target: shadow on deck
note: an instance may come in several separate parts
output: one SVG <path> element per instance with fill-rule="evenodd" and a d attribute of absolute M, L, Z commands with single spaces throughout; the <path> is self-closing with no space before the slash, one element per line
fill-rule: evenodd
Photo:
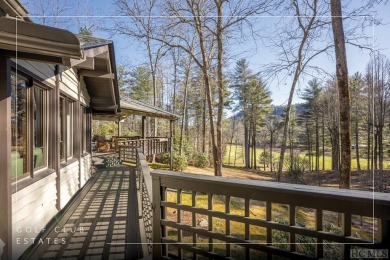
<path fill-rule="evenodd" d="M 30 259 L 59 259 L 63 258 L 70 259 L 139 259 L 143 256 L 139 224 L 139 213 L 137 199 L 136 175 L 134 167 L 119 166 L 111 168 L 99 169 L 83 188 L 73 198 L 68 204 L 51 222 L 41 236 L 45 243 L 37 245 L 26 252 L 23 258 Z"/>

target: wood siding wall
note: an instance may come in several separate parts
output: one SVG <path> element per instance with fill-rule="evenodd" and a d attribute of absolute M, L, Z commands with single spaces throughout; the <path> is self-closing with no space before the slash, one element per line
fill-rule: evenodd
<path fill-rule="evenodd" d="M 59 173 L 54 171 L 45 177 L 34 182 L 30 185 L 17 190 L 12 196 L 12 244 L 13 259 L 17 259 L 32 243 L 32 239 L 36 238 L 39 233 L 58 212 L 58 210 L 64 208 L 71 198 L 88 180 L 91 176 L 91 155 L 87 154 L 81 155 L 79 162 L 78 157 L 75 153 L 74 157 L 68 165 L 62 166 Z M 79 99 L 81 105 L 88 107 L 90 100 L 85 84 L 82 78 L 80 79 L 75 69 L 60 66 L 60 90 L 62 95 L 65 95 L 77 101 Z M 55 65 L 31 61 L 21 60 L 17 60 L 17 68 L 35 79 L 47 85 L 53 89 L 56 85 L 56 78 L 54 74 Z M 78 98 L 78 89 L 80 86 L 80 92 Z M 59 205 L 55 204 L 59 198 Z M 54 123 L 49 120 L 49 124 Z M 91 139 L 87 136 L 87 140 Z M 80 120 L 76 117 L 75 120 Z"/>
<path fill-rule="evenodd" d="M 12 195 L 12 207 L 13 245 L 13 260 L 20 256 L 27 247 L 32 244 L 32 239 L 38 236 L 39 233 L 49 221 L 57 212 L 56 205 L 57 194 L 56 187 L 56 174 L 55 172 L 38 181 L 13 194 Z"/>
<path fill-rule="evenodd" d="M 60 170 L 60 183 L 61 189 L 60 187 L 61 192 L 60 197 L 60 207 L 61 209 L 68 203 L 72 196 L 76 193 L 79 188 L 79 162 L 75 161 Z"/>
<path fill-rule="evenodd" d="M 88 154 L 82 157 L 81 156 L 80 165 L 80 185 L 82 188 L 91 176 L 91 169 L 92 159 L 90 154 Z"/>

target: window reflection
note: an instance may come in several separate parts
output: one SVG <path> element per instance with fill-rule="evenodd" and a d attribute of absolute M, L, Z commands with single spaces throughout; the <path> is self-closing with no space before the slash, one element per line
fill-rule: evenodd
<path fill-rule="evenodd" d="M 21 177 L 27 173 L 27 83 L 25 79 L 15 75 L 11 73 L 11 126 L 12 130 L 11 139 L 11 143 L 12 177 Z"/>
<path fill-rule="evenodd" d="M 45 93 L 46 91 L 36 87 L 34 90 L 34 146 L 33 153 L 34 169 L 42 167 L 46 165 L 46 139 L 45 141 L 47 135 L 45 129 L 46 121 L 47 119 L 45 106 L 46 102 L 45 97 L 46 97 Z"/>

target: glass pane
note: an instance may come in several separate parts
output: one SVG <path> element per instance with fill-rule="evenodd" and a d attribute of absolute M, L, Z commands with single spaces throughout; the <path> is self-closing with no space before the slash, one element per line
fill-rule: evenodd
<path fill-rule="evenodd" d="M 64 135 L 65 137 L 64 130 L 64 115 L 63 117 L 64 109 L 64 99 L 62 98 L 60 98 L 60 117 L 59 121 L 60 135 L 60 145 L 59 150 L 60 148 L 60 158 L 62 162 L 65 158 L 65 148 Z"/>
<path fill-rule="evenodd" d="M 87 149 L 86 148 L 86 119 L 87 121 L 86 116 L 86 108 L 84 107 L 82 107 L 82 121 L 81 119 L 82 123 L 82 151 L 83 153 L 86 152 Z"/>
<path fill-rule="evenodd" d="M 12 177 L 19 177 L 26 173 L 27 173 L 27 85 L 26 80 L 20 77 L 16 77 L 16 74 L 11 74 L 11 129 L 12 127 L 11 143 Z"/>
<path fill-rule="evenodd" d="M 36 87 L 34 89 L 34 101 L 33 106 L 34 112 L 34 142 L 33 157 L 33 161 L 34 169 L 41 167 L 46 165 L 46 156 L 47 152 L 46 147 L 46 137 L 47 137 L 45 129 L 47 117 L 46 112 L 45 106 L 46 102 L 45 97 L 45 90 L 40 89 Z"/>
<path fill-rule="evenodd" d="M 73 153 L 72 154 L 73 149 L 72 145 L 73 143 L 73 103 L 69 102 L 65 102 L 67 103 L 66 118 L 66 133 L 67 143 L 66 147 L 67 153 L 66 152 L 67 158 L 72 157 Z"/>

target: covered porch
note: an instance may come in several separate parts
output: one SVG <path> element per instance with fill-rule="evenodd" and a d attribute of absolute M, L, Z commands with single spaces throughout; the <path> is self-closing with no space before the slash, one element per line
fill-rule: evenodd
<path fill-rule="evenodd" d="M 147 159 L 149 159 L 156 154 L 169 153 L 172 155 L 173 149 L 173 134 L 175 121 L 179 119 L 179 116 L 145 103 L 134 100 L 129 100 L 127 101 L 121 101 L 120 108 L 120 113 L 116 114 L 106 114 L 94 113 L 93 120 L 110 121 L 115 121 L 117 125 L 117 131 L 116 135 L 113 135 L 109 141 L 101 141 L 93 142 L 92 146 L 97 154 L 100 152 L 105 152 L 117 154 L 122 162 L 135 163 L 135 152 L 131 149 L 126 148 L 137 147 L 142 148 L 143 152 Z M 167 136 L 147 136 L 147 117 L 154 118 L 154 120 L 161 119 L 169 121 L 169 131 Z M 134 115 L 141 116 L 140 135 L 138 136 L 126 136 L 122 135 L 123 126 L 122 125 L 125 119 Z M 172 158 L 171 160 L 170 167 L 172 167 Z"/>

